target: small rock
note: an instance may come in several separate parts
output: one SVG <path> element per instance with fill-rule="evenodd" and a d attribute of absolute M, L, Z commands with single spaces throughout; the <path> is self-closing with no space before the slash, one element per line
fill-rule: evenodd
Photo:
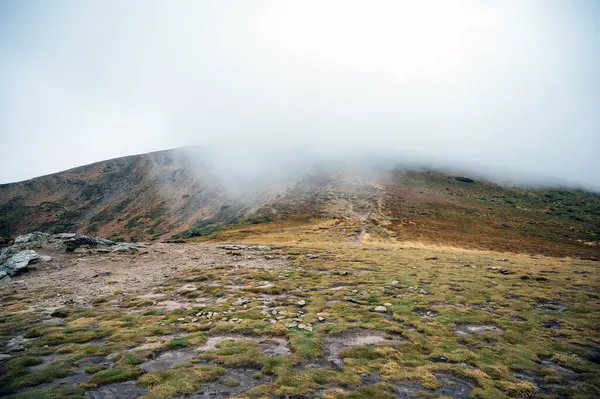
<path fill-rule="evenodd" d="M 395 280 L 391 282 L 391 285 L 398 285 L 399 283 L 399 281 Z"/>
<path fill-rule="evenodd" d="M 4 362 L 5 361 L 10 358 L 11 358 L 11 355 L 7 354 L 0 354 L 0 363 Z"/>
<path fill-rule="evenodd" d="M 239 298 L 232 304 L 235 306 L 241 306 L 246 304 L 249 303 L 249 300 L 245 298 Z"/>
<path fill-rule="evenodd" d="M 300 329 L 302 329 L 306 328 L 306 325 L 304 324 L 298 324 L 298 326 L 296 326 Z"/>
<path fill-rule="evenodd" d="M 273 319 L 270 319 L 270 323 L 273 324 L 275 324 L 277 321 Z"/>
<path fill-rule="evenodd" d="M 382 313 L 386 313 L 387 312 L 387 308 L 384 306 L 378 306 L 373 309 L 374 312 Z"/>
<path fill-rule="evenodd" d="M 300 300 L 295 304 L 298 306 L 302 307 L 306 305 L 306 301 L 304 300 Z"/>
<path fill-rule="evenodd" d="M 349 302 L 357 304 L 361 304 L 361 301 L 357 299 L 353 298 L 345 298 L 344 300 L 348 302 Z"/>
<path fill-rule="evenodd" d="M 418 291 L 422 294 L 426 295 L 429 293 L 423 289 L 421 289 Z"/>
<path fill-rule="evenodd" d="M 387 307 L 391 307 L 393 305 L 390 303 L 384 303 L 383 306 Z"/>
<path fill-rule="evenodd" d="M 115 245 L 112 250 L 113 253 L 122 253 L 135 254 L 139 253 L 139 251 L 133 244 L 125 243 L 122 243 Z"/>
<path fill-rule="evenodd" d="M 326 319 L 323 317 L 318 317 L 318 321 L 320 322 L 324 322 Z"/>
<path fill-rule="evenodd" d="M 425 260 L 438 260 L 438 257 L 434 256 L 429 256 L 431 257 L 426 257 Z"/>
<path fill-rule="evenodd" d="M 313 327 L 309 325 L 308 325 L 303 328 L 307 331 L 313 331 Z"/>
<path fill-rule="evenodd" d="M 285 324 L 286 328 L 295 328 L 299 325 L 296 323 L 289 323 Z"/>

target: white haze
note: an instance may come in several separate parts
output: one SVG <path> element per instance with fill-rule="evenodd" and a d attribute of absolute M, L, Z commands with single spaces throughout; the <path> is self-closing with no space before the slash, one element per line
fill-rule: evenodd
<path fill-rule="evenodd" d="M 110 158 L 188 145 L 207 145 L 217 162 L 233 174 L 257 176 L 326 158 L 382 158 L 457 169 L 512 182 L 571 185 L 600 191 L 600 9 L 593 1 L 544 0 L 452 1 L 274 1 L 38 1 L 3 1 L 0 10 L 0 182 L 20 180 Z"/>

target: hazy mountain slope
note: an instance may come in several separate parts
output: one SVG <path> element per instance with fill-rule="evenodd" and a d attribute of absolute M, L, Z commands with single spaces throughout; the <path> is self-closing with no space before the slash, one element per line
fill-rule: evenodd
<path fill-rule="evenodd" d="M 0 235 L 14 235 L 33 230 L 39 230 L 55 232 L 72 231 L 108 236 L 116 235 L 121 236 L 143 238 L 161 235 L 189 227 L 188 223 L 199 217 L 205 217 L 218 211 L 224 198 L 221 190 L 215 185 L 200 181 L 190 170 L 190 162 L 183 151 L 172 150 L 122 158 L 101 162 L 22 182 L 0 186 Z"/>
<path fill-rule="evenodd" d="M 371 239 L 417 241 L 466 247 L 596 258 L 600 252 L 600 196 L 577 190 L 524 189 L 459 178 L 430 170 L 400 170 L 366 163 L 351 167 L 341 164 L 315 165 L 276 177 L 269 175 L 254 179 L 221 179 L 212 167 L 201 162 L 203 155 L 195 150 L 177 149 L 105 161 L 26 181 L 0 186 L 0 236 L 12 236 L 34 230 L 53 232 L 72 231 L 113 238 L 144 239 L 175 237 L 200 237 L 219 238 L 222 230 L 251 231 L 244 227 L 275 221 L 309 222 L 311 218 L 328 219 L 336 222 L 331 232 L 353 240 Z"/>

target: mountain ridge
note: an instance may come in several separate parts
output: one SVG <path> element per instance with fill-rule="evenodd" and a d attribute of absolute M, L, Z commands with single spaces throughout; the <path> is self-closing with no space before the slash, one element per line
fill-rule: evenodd
<path fill-rule="evenodd" d="M 0 185 L 0 236 L 12 236 L 38 230 L 52 233 L 71 232 L 95 235 L 113 239 L 142 240 L 201 237 L 205 239 L 217 239 L 228 230 L 276 221 L 301 221 L 309 223 L 311 218 L 335 220 L 337 228 L 349 237 L 366 233 L 373 238 L 385 240 L 411 240 L 461 246 L 566 256 L 598 257 L 600 252 L 600 195 L 579 190 L 513 187 L 423 168 L 419 169 L 376 163 L 350 162 L 351 166 L 333 163 L 325 165 L 315 163 L 289 173 L 283 168 L 254 176 L 225 175 L 211 163 L 213 159 L 197 148 L 177 148 L 97 162 L 25 181 Z"/>

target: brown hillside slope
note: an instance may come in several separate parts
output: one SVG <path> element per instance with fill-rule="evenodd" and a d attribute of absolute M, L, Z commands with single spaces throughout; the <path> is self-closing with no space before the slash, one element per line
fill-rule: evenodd
<path fill-rule="evenodd" d="M 31 231 L 62 232 L 71 231 L 105 237 L 142 240 L 173 237 L 216 239 L 233 232 L 243 237 L 259 230 L 262 234 L 282 224 L 310 224 L 313 218 L 334 222 L 328 232 L 351 241 L 373 240 L 412 241 L 471 248 L 589 258 L 600 258 L 600 196 L 579 190 L 529 189 L 503 186 L 484 181 L 465 179 L 430 170 L 404 170 L 367 166 L 358 171 L 334 165 L 318 168 L 312 167 L 276 181 L 270 177 L 264 177 L 251 184 L 241 182 L 246 192 L 233 196 L 208 165 L 200 165 L 198 152 L 177 149 L 109 160 L 22 182 L 0 185 L 0 236 L 13 236 Z"/>

